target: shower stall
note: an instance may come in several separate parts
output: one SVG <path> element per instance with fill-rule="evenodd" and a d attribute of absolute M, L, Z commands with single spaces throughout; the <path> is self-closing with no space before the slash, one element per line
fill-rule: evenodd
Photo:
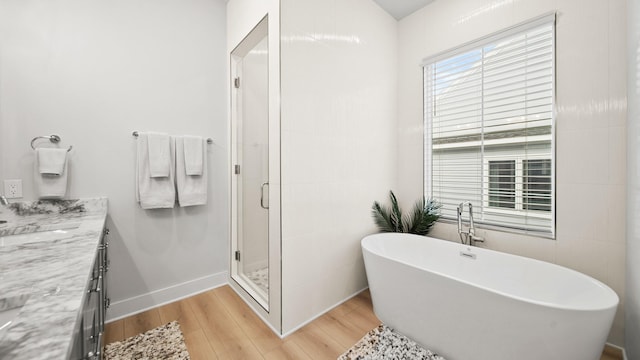
<path fill-rule="evenodd" d="M 359 239 L 375 230 L 369 214 L 372 201 L 387 193 L 394 183 L 396 116 L 395 35 L 396 21 L 373 1 L 362 1 L 230 0 L 227 4 L 227 25 L 229 68 L 228 86 L 230 97 L 230 150 L 231 214 L 230 285 L 275 332 L 282 336 L 292 333 L 309 321 L 362 290 L 367 285 Z"/>

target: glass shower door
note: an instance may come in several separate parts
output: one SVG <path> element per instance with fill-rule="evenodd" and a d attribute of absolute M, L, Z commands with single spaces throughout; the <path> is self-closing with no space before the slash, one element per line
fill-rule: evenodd
<path fill-rule="evenodd" d="M 264 308 L 268 311 L 269 287 L 268 239 L 269 205 L 269 154 L 268 89 L 268 53 L 265 23 L 265 34 L 260 33 L 260 24 L 232 53 L 234 60 L 232 86 L 233 109 L 235 152 L 234 176 L 235 188 L 234 194 L 235 214 L 235 239 L 233 243 L 232 278 Z"/>

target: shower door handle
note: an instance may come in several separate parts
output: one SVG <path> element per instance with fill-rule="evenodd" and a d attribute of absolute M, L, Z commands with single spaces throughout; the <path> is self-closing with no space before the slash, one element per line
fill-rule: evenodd
<path fill-rule="evenodd" d="M 263 209 L 269 209 L 269 206 L 264 204 L 264 187 L 270 185 L 268 184 L 270 183 L 266 182 L 261 185 L 261 193 L 260 204 Z"/>

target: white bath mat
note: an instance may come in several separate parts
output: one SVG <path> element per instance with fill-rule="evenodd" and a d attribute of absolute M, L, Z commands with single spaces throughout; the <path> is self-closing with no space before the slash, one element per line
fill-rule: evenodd
<path fill-rule="evenodd" d="M 339 357 L 338 360 L 446 360 L 446 359 L 431 351 L 423 348 L 415 342 L 400 334 L 395 333 L 393 330 L 384 325 L 380 325 L 368 333 L 357 343 L 346 352 Z"/>
<path fill-rule="evenodd" d="M 178 321 L 174 321 L 169 323 L 122 341 L 109 344 L 104 347 L 104 360 L 188 360 L 190 359 Z"/>

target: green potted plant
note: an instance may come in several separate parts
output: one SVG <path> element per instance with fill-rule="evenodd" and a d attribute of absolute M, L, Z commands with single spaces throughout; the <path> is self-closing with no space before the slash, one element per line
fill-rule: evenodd
<path fill-rule="evenodd" d="M 424 197 L 418 200 L 409 214 L 403 215 L 393 191 L 390 192 L 391 207 L 386 207 L 382 206 L 376 200 L 372 207 L 372 214 L 375 223 L 381 232 L 399 232 L 426 235 L 440 216 L 439 210 L 442 205 L 433 199 L 426 200 Z"/>

